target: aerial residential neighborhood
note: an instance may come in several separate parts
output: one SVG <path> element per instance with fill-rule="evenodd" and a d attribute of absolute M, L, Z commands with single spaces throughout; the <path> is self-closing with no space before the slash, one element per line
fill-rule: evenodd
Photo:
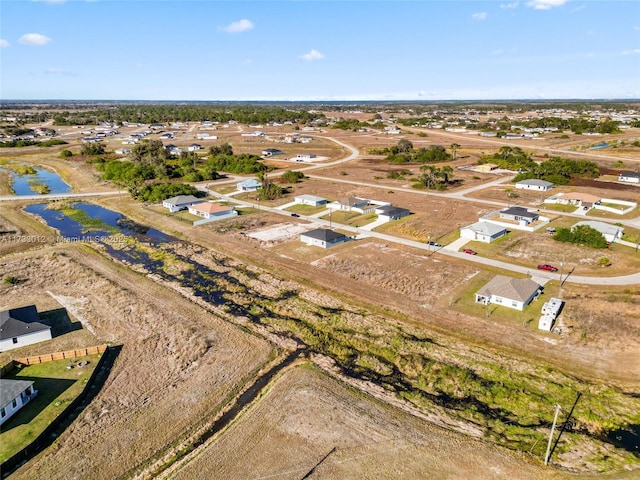
<path fill-rule="evenodd" d="M 377 479 L 382 480 L 628 480 L 640 478 L 640 26 L 638 2 L 588 0 L 460 1 L 91 1 L 3 1 L 0 35 L 0 472 L 9 480 Z"/>
<path fill-rule="evenodd" d="M 216 121 L 216 108 L 192 107 L 211 122 L 167 119 L 160 123 L 120 120 L 76 127 L 31 120 L 21 109 L 3 115 L 4 132 L 10 132 L 19 117 L 34 133 L 43 132 L 62 143 L 53 147 L 4 147 L 2 211 L 2 309 L 3 427 L 18 435 L 20 419 L 51 417 L 62 433 L 66 416 L 55 413 L 58 400 L 40 405 L 55 393 L 32 372 L 57 365 L 66 379 L 80 374 L 88 387 L 74 383 L 78 405 L 91 389 L 101 391 L 93 402 L 108 402 L 115 394 L 139 402 L 125 373 L 134 371 L 156 407 L 168 416 L 173 404 L 153 395 L 153 387 L 170 393 L 174 379 L 185 375 L 185 390 L 208 381 L 210 371 L 197 365 L 214 361 L 216 379 L 230 389 L 236 377 L 225 372 L 287 365 L 293 359 L 306 362 L 321 374 L 411 413 L 426 404 L 428 368 L 409 365 L 428 361 L 420 342 L 438 342 L 442 357 L 458 356 L 470 373 L 480 358 L 463 342 L 446 340 L 447 334 L 464 336 L 510 358 L 530 379 L 509 376 L 509 389 L 575 382 L 572 368 L 583 369 L 608 358 L 637 363 L 635 329 L 639 313 L 634 285 L 640 283 L 640 188 L 633 180 L 640 147 L 640 112 L 627 105 L 619 132 L 605 137 L 619 148 L 588 150 L 592 142 L 573 132 L 556 139 L 557 130 L 536 132 L 536 138 L 488 136 L 458 126 L 506 116 L 499 106 L 413 107 L 398 105 L 335 111 L 328 105 L 297 127 L 308 135 L 300 142 L 293 122 Z M 578 446 L 583 440 L 599 451 L 615 448 L 617 462 L 630 461 L 625 450 L 587 433 L 565 439 L 567 449 L 586 459 L 592 454 Z M 618 416 L 622 430 L 635 411 L 635 397 L 620 390 Z M 550 114 L 547 105 L 535 105 L 509 118 L 515 125 Z M 468 415 L 442 408 L 437 421 L 461 425 L 452 430 L 463 436 Z M 16 455 L 26 455 L 35 445 L 26 441 L 3 458 L 19 472 Z M 541 358 L 562 369 L 549 379 L 536 373 Z M 412 395 L 396 395 L 392 370 L 397 368 Z M 148 368 L 159 361 L 173 374 L 157 381 Z M 432 377 L 433 388 L 457 396 L 445 378 Z M 532 430 L 527 449 L 537 451 L 544 436 Z M 490 441 L 520 451 L 510 438 L 495 434 Z M 161 421 L 167 440 L 181 435 L 173 425 Z M 602 367 L 608 377 L 598 381 L 619 385 L 613 369 Z M 491 418 L 480 413 L 474 421 L 488 430 Z M 553 409 L 541 392 L 536 408 Z M 141 405 L 151 425 L 161 420 Z M 559 455 L 556 461 L 574 467 L 570 456 Z M 107 441 L 111 446 L 119 431 L 115 423 Z M 504 369 L 503 360 L 486 360 L 495 368 Z M 157 451 L 172 451 L 162 439 Z M 216 135 L 202 135 L 202 128 L 215 129 Z M 278 389 L 277 380 L 258 377 Z M 108 130 L 114 135 L 86 138 Z M 67 123 L 78 113 L 69 107 Z M 578 409 L 578 422 L 589 419 Z M 369 126 L 353 130 L 355 122 Z"/>

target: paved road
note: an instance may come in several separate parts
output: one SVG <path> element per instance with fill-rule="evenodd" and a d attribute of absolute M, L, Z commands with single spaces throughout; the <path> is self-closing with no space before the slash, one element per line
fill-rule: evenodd
<path fill-rule="evenodd" d="M 432 247 L 423 243 L 372 231 L 365 231 L 361 229 L 341 224 L 339 229 L 357 234 L 359 238 L 370 237 L 389 242 L 401 244 L 425 250 L 431 255 L 435 254 L 448 256 L 480 264 L 535 276 L 541 278 L 561 280 L 561 274 L 534 270 L 500 261 L 476 255 L 470 255 L 450 249 Z M 355 182 L 350 180 L 308 175 L 309 177 L 357 185 L 364 185 L 376 188 L 391 189 L 417 194 L 454 198 L 459 200 L 490 204 L 505 207 L 507 203 L 466 198 L 464 194 L 486 187 L 487 183 L 455 193 L 441 193 L 367 183 Z M 617 277 L 593 276 L 595 277 L 567 275 L 563 280 L 572 283 L 600 285 L 627 285 L 640 283 L 640 272 L 634 274 Z M 95 196 L 116 195 L 119 191 L 75 193 L 21 196 L 6 196 L 0 197 L 0 201 L 33 200 L 49 200 L 69 198 L 82 198 Z M 220 194 L 210 189 L 213 183 L 205 185 L 197 184 L 197 188 L 225 201 L 236 204 L 255 208 L 286 216 L 291 216 L 289 212 L 236 199 L 231 196 Z M 360 153 L 356 148 L 330 137 L 323 137 L 333 141 L 348 149 L 351 153 L 346 157 L 333 162 L 314 165 L 301 169 L 305 171 L 343 163 L 358 157 Z M 309 216 L 299 217 L 319 226 L 331 227 L 330 222 Z M 640 217 L 635 219 L 619 222 L 627 225 L 640 227 Z M 234 177 L 227 180 L 215 183 L 215 185 L 225 184 L 239 181 L 240 177 Z M 508 179 L 503 177 L 489 183 L 498 184 Z M 558 214 L 555 210 L 546 212 Z M 573 214 L 562 214 L 568 216 L 578 216 Z"/>
<path fill-rule="evenodd" d="M 105 192 L 72 193 L 49 194 L 37 195 L 20 195 L 0 196 L 0 201 L 10 201 L 33 200 L 40 200 L 44 201 L 65 199 L 72 198 L 81 198 L 99 196 L 117 195 L 123 191 L 107 191 Z"/>

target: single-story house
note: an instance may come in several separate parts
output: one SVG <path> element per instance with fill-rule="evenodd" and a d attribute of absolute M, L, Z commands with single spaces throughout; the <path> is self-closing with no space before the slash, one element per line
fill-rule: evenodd
<path fill-rule="evenodd" d="M 531 212 L 525 208 L 521 207 L 510 207 L 500 211 L 499 214 L 500 218 L 515 221 L 521 223 L 528 224 L 536 221 L 539 217 L 538 213 Z"/>
<path fill-rule="evenodd" d="M 327 203 L 327 199 L 317 196 L 305 194 L 301 195 L 295 197 L 295 202 L 299 204 L 315 206 L 323 205 Z"/>
<path fill-rule="evenodd" d="M 499 238 L 506 235 L 508 232 L 507 228 L 490 222 L 478 222 L 461 228 L 460 233 L 460 237 L 485 243 L 490 243 Z"/>
<path fill-rule="evenodd" d="M 406 216 L 410 215 L 410 210 L 390 205 L 384 205 L 375 209 L 375 213 L 382 219 L 386 219 L 387 221 L 396 220 Z"/>
<path fill-rule="evenodd" d="M 350 240 L 347 236 L 329 229 L 318 228 L 304 233 L 300 235 L 300 240 L 304 243 L 310 246 L 317 246 L 323 248 L 328 248 Z"/>
<path fill-rule="evenodd" d="M 263 156 L 268 157 L 270 156 L 283 154 L 283 152 L 281 150 L 273 148 L 268 148 L 261 151 L 262 155 Z"/>
<path fill-rule="evenodd" d="M 237 183 L 237 190 L 242 191 L 255 191 L 261 188 L 262 186 L 261 182 L 255 179 L 248 179 Z"/>
<path fill-rule="evenodd" d="M 115 151 L 113 152 L 119 155 L 127 155 L 133 152 L 132 151 L 132 150 L 128 148 L 123 148 L 119 149 L 113 150 Z"/>
<path fill-rule="evenodd" d="M 0 311 L 0 351 L 5 351 L 52 339 L 51 331 L 51 327 L 41 322 L 35 304 L 23 307 L 7 310 Z"/>
<path fill-rule="evenodd" d="M 316 158 L 316 154 L 297 154 L 295 158 L 296 161 L 301 162 L 311 161 L 311 160 Z"/>
<path fill-rule="evenodd" d="M 189 213 L 206 219 L 221 218 L 238 215 L 233 206 L 228 206 L 210 202 L 202 202 L 189 206 L 188 209 Z"/>
<path fill-rule="evenodd" d="M 619 174 L 618 181 L 623 182 L 636 183 L 640 183 L 640 173 L 636 172 L 623 172 Z"/>
<path fill-rule="evenodd" d="M 620 227 L 607 223 L 599 221 L 580 221 L 571 227 L 572 230 L 578 226 L 585 225 L 594 229 L 601 233 L 607 242 L 613 243 L 614 242 L 621 239 L 624 232 L 624 228 Z"/>
<path fill-rule="evenodd" d="M 0 379 L 0 425 L 4 424 L 12 416 L 32 399 L 37 395 L 37 390 L 33 389 L 34 381 L 24 380 Z"/>
<path fill-rule="evenodd" d="M 196 143 L 194 143 L 188 146 L 188 151 L 192 152 L 193 151 L 201 150 L 203 147 L 200 145 Z"/>
<path fill-rule="evenodd" d="M 601 202 L 601 198 L 587 193 L 570 192 L 562 195 L 554 196 L 550 198 L 555 199 L 555 203 L 568 205 L 572 205 L 586 207 L 593 207 Z"/>
<path fill-rule="evenodd" d="M 180 195 L 163 200 L 163 207 L 167 208 L 171 213 L 176 212 L 187 208 L 195 204 L 203 202 L 203 200 L 196 197 L 192 195 Z"/>
<path fill-rule="evenodd" d="M 196 136 L 197 139 L 203 139 L 216 140 L 218 137 L 216 135 L 212 135 L 208 133 L 204 132 L 200 132 L 202 133 L 197 133 Z"/>
<path fill-rule="evenodd" d="M 530 179 L 526 180 L 523 180 L 515 184 L 515 189 L 525 189 L 539 191 L 546 191 L 550 190 L 554 187 L 553 183 L 542 180 L 536 179 Z"/>
<path fill-rule="evenodd" d="M 495 304 L 522 311 L 539 293 L 542 287 L 531 279 L 520 279 L 497 275 L 475 294 L 475 299 L 476 303 L 483 303 L 484 305 Z"/>

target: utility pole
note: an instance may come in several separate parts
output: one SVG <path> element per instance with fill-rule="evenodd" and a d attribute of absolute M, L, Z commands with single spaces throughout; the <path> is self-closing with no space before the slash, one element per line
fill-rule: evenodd
<path fill-rule="evenodd" d="M 549 460 L 550 454 L 551 445 L 554 431 L 556 426 L 558 414 L 561 409 L 560 405 L 557 404 L 556 406 L 554 418 L 550 434 L 544 462 L 545 466 L 547 465 Z"/>

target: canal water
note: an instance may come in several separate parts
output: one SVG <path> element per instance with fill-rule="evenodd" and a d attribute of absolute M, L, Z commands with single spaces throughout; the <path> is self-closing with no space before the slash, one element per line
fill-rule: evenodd
<path fill-rule="evenodd" d="M 33 167 L 36 172 L 36 175 L 20 174 L 8 169 L 2 169 L 12 177 L 12 189 L 16 195 L 20 196 L 27 195 L 36 195 L 39 193 L 31 187 L 35 184 L 46 185 L 49 189 L 49 193 L 56 194 L 67 193 L 71 192 L 71 187 L 61 179 L 58 174 L 48 169 L 37 167 Z"/>

